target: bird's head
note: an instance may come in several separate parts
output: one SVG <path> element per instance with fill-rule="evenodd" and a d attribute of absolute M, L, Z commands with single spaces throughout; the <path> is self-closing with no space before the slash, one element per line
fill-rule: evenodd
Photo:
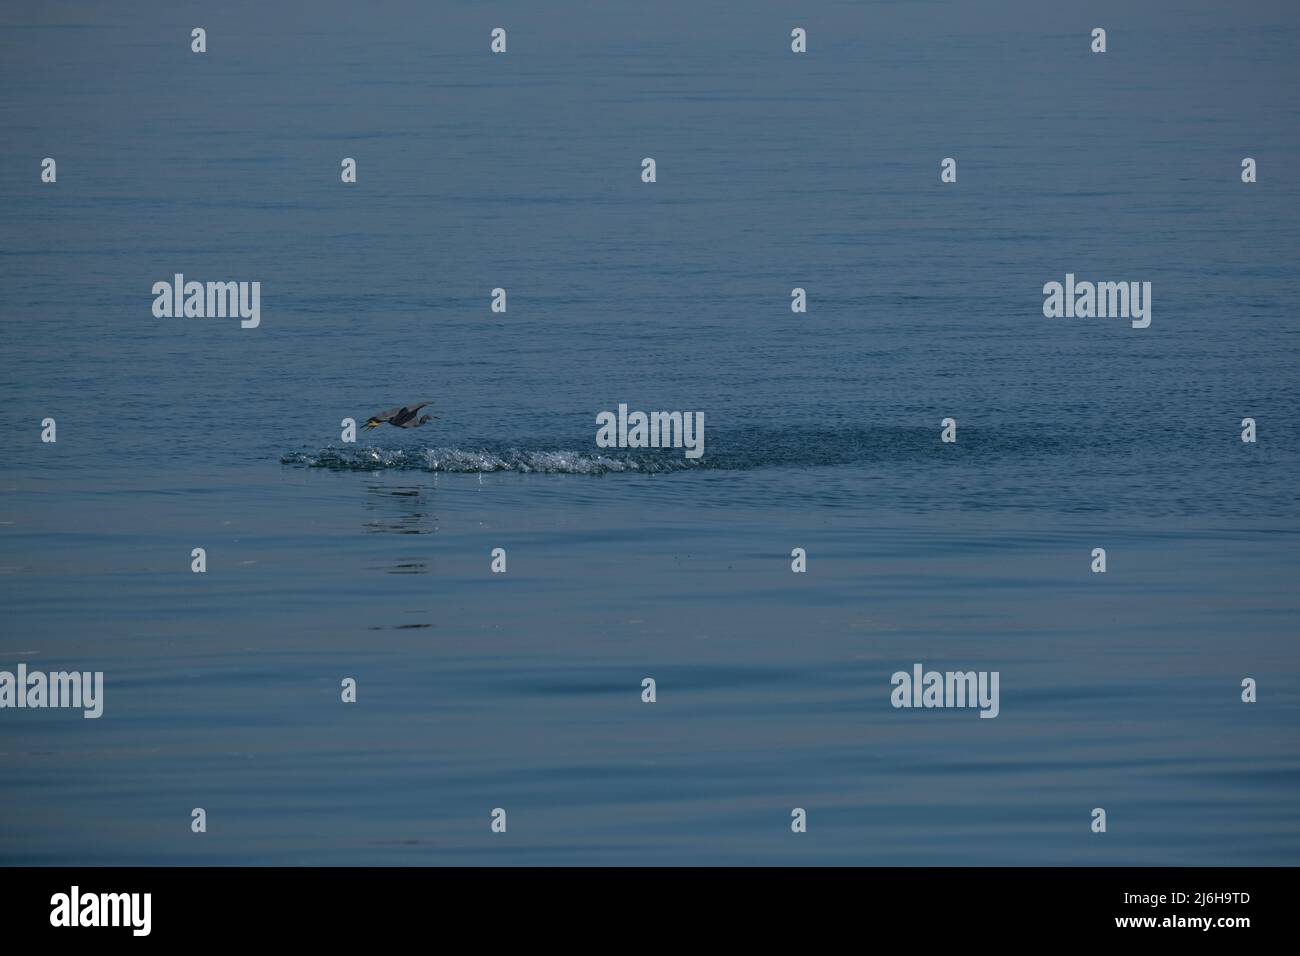
<path fill-rule="evenodd" d="M 418 420 L 418 424 L 422 425 L 437 417 L 429 414 L 423 414 Z"/>

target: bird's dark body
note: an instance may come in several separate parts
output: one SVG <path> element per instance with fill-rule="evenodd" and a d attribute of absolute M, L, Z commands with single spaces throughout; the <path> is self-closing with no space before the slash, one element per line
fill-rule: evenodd
<path fill-rule="evenodd" d="M 437 416 L 427 414 L 422 416 L 418 415 L 420 409 L 431 403 L 425 402 L 414 405 L 401 406 L 383 411 L 371 416 L 364 427 L 372 429 L 385 422 L 401 428 L 408 428 L 419 427 Z"/>

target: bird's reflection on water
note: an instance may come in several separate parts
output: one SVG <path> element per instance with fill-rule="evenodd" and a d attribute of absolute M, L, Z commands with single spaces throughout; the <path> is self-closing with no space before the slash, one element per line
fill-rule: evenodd
<path fill-rule="evenodd" d="M 378 483 L 367 484 L 364 508 L 369 517 L 362 525 L 367 534 L 430 535 L 437 531 L 437 518 L 432 509 L 433 488 L 422 486 L 388 486 Z M 405 550 L 388 555 L 383 562 L 369 565 L 368 570 L 392 574 L 428 574 L 431 569 L 426 549 L 412 552 Z M 432 628 L 432 607 L 400 609 L 400 613 L 405 620 L 395 623 L 370 625 L 369 630 L 406 630 Z"/>
<path fill-rule="evenodd" d="M 365 510 L 373 516 L 362 525 L 367 533 L 379 533 L 413 535 L 433 534 L 437 529 L 437 517 L 431 510 L 431 488 L 415 486 L 402 486 L 390 487 L 379 484 L 369 484 L 367 488 Z M 409 570 L 401 573 L 416 573 Z"/>

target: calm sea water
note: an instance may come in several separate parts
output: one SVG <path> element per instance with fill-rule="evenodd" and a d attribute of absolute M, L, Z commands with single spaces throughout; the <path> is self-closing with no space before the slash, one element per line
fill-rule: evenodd
<path fill-rule="evenodd" d="M 0 11 L 0 312 L 4 319 L 0 411 L 0 668 L 104 670 L 105 717 L 53 710 L 0 712 L 0 863 L 1300 864 L 1297 338 L 1300 12 L 1292 4 L 1014 3 L 612 4 L 318 3 L 291 15 L 262 4 L 52 4 Z M 705 457 L 595 449 L 595 413 L 619 404 L 705 412 Z M 1001 715 L 892 709 L 889 676 L 914 664 L 1001 671 Z M 1153 325 L 1043 318 L 1041 286 L 1069 271 L 1083 279 L 1152 281 Z M 152 317 L 150 286 L 179 272 L 192 279 L 261 281 L 263 323 Z M 431 398 L 440 421 L 339 442 L 340 419 Z M 493 26 L 510 31 L 506 56 L 487 53 Z M 789 53 L 791 27 L 808 29 L 809 54 Z M 1109 29 L 1109 53 L 1089 53 L 1089 30 Z M 942 157 L 958 158 L 958 184 L 938 183 Z M 492 807 L 508 809 L 509 833 L 488 832 Z M 1239 182 L 1241 157 L 1258 159 L 1259 183 Z M 1108 549 L 1108 574 L 1088 573 L 1092 548 Z M 358 184 L 338 181 L 343 156 L 358 159 Z M 38 182 L 42 157 L 58 159 L 58 183 Z M 790 808 L 808 809 L 808 833 L 790 833 Z M 808 574 L 790 573 L 791 548 L 808 549 Z M 808 314 L 790 313 L 792 287 L 808 289 Z M 202 25 L 210 52 L 189 52 L 189 29 Z M 508 574 L 488 573 L 494 547 L 508 550 Z M 357 704 L 338 701 L 343 676 L 358 680 Z M 1238 700 L 1244 676 L 1259 681 L 1258 704 Z M 957 445 L 938 442 L 946 416 L 959 420 Z M 487 309 L 495 286 L 509 290 L 507 314 Z M 642 677 L 657 678 L 658 703 L 640 703 Z M 189 573 L 193 547 L 208 550 L 208 573 Z M 58 444 L 38 441 L 44 417 L 58 420 Z M 208 833 L 190 833 L 191 808 L 207 809 Z M 1109 833 L 1088 832 L 1096 806 L 1109 812 Z M 640 183 L 642 157 L 657 159 L 658 183 Z M 1257 445 L 1238 439 L 1245 416 L 1259 421 Z"/>

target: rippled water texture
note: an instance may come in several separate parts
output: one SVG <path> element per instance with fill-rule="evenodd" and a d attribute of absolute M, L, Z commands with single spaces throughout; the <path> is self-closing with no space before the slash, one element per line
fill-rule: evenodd
<path fill-rule="evenodd" d="M 0 8 L 0 668 L 103 670 L 105 714 L 0 709 L 0 864 L 1300 864 L 1300 670 L 1297 666 L 1298 362 L 1300 9 L 1294 4 L 960 2 L 552 4 L 48 3 Z M 1000 672 L 1000 715 L 890 707 L 891 674 L 919 662 L 927 668 Z M 1089 281 L 1151 281 L 1153 323 L 1043 317 L 1043 286 L 1070 273 Z M 261 325 L 220 318 L 154 318 L 151 287 L 179 272 L 196 281 L 260 281 Z M 704 453 L 596 446 L 597 414 L 618 408 L 704 413 Z M 345 420 L 428 399 L 438 420 L 343 441 Z M 509 29 L 509 53 L 487 52 L 496 25 Z M 809 53 L 788 51 L 793 26 L 808 29 Z M 1088 52 L 1095 25 L 1108 28 L 1109 52 Z M 194 25 L 207 27 L 209 52 L 188 51 Z M 508 834 L 488 831 L 493 807 L 509 811 Z M 58 159 L 58 183 L 38 181 L 45 156 Z M 958 182 L 939 182 L 942 158 L 958 159 Z M 208 833 L 190 833 L 192 808 L 208 810 Z M 807 809 L 808 833 L 790 832 L 791 808 Z M 1244 156 L 1258 160 L 1259 182 L 1239 181 Z M 640 182 L 642 158 L 657 159 L 657 183 Z M 44 418 L 57 420 L 58 443 L 39 442 Z M 357 160 L 357 183 L 339 181 L 344 157 Z M 1245 677 L 1258 681 L 1258 703 L 1240 702 Z M 357 680 L 357 703 L 340 702 L 343 678 Z M 508 290 L 507 312 L 490 311 L 493 288 Z M 643 678 L 657 680 L 657 703 L 641 703 Z M 1099 805 L 1109 832 L 1088 830 Z"/>

